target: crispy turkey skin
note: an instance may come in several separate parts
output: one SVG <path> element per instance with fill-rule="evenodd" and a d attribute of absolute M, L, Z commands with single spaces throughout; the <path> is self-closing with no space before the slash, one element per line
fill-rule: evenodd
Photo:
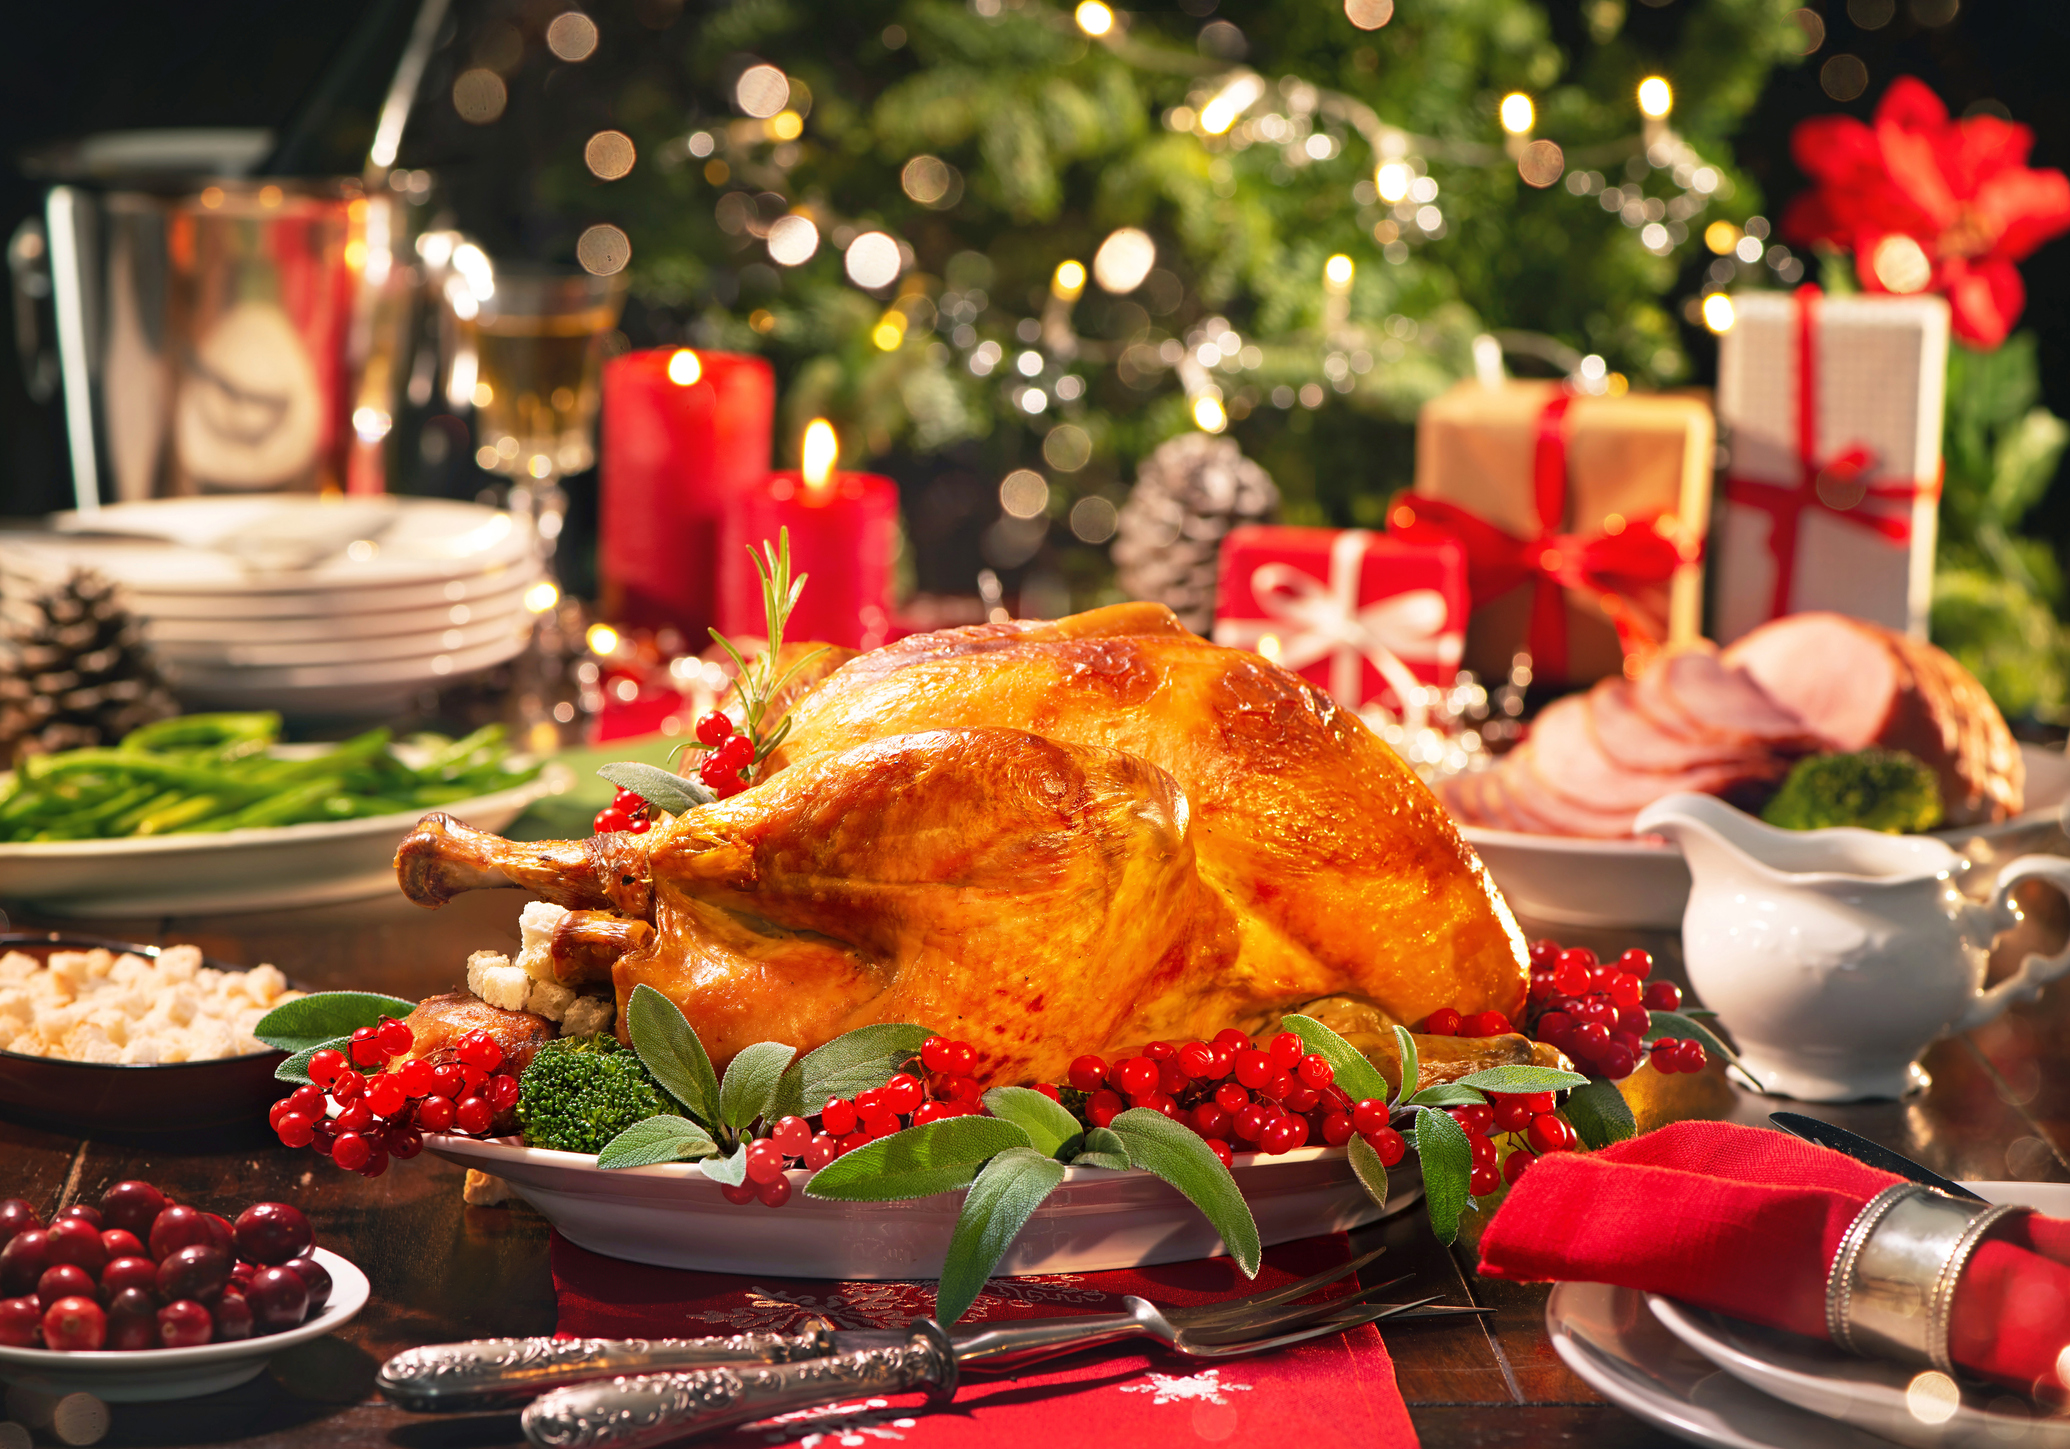
<path fill-rule="evenodd" d="M 1370 1003 L 1384 1019 L 1412 1023 L 1436 1009 L 1519 1011 L 1527 978 L 1522 938 L 1484 869 L 1425 786 L 1361 724 L 1303 681 L 1254 655 L 1207 644 L 1157 606 L 1129 605 L 1053 622 L 982 626 L 915 637 L 850 660 L 816 683 L 795 706 L 793 732 L 755 788 L 635 834 L 519 846 L 430 815 L 398 850 L 397 873 L 411 899 L 436 906 L 461 889 L 516 885 L 567 906 L 651 922 L 653 933 L 606 964 L 621 1007 L 637 984 L 653 985 L 681 1007 L 718 1063 L 760 1039 L 808 1049 L 858 1025 L 916 1021 L 973 1042 L 989 1080 L 1060 1080 L 1072 1056 L 1237 1026 L 1255 1030 L 1293 1007 L 1328 995 Z"/>

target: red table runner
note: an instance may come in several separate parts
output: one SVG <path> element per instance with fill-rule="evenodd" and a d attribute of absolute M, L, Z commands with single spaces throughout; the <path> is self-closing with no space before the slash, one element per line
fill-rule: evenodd
<path fill-rule="evenodd" d="M 909 1446 L 913 1449 L 1108 1449 L 1120 1442 L 1213 1446 L 1281 1441 L 1312 1449 L 1415 1449 L 1417 1440 L 1379 1332 L 1371 1326 L 1222 1365 L 1185 1360 L 1154 1345 L 1121 1344 L 1036 1368 L 1021 1376 L 967 1378 L 951 1407 L 929 1412 L 923 1393 L 859 1400 L 748 1425 L 705 1442 L 729 1449 L 837 1449 Z M 657 1268 L 606 1258 L 554 1234 L 551 1257 L 561 1332 L 575 1336 L 646 1337 L 793 1331 L 807 1315 L 820 1314 L 843 1328 L 895 1328 L 933 1311 L 931 1283 L 838 1282 L 735 1276 Z M 1129 1293 L 1179 1307 L 1211 1302 L 1297 1280 L 1349 1258 L 1348 1240 L 1340 1233 L 1269 1248 L 1255 1283 L 1224 1258 L 1122 1271 L 993 1279 L 964 1318 L 968 1323 L 1111 1311 Z M 1353 1291 L 1348 1279 L 1322 1292 L 1326 1298 Z"/>

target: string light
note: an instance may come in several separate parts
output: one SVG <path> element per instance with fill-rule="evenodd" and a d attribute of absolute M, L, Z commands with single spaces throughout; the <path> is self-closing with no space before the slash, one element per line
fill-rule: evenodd
<path fill-rule="evenodd" d="M 1052 295 L 1065 302 L 1075 302 L 1082 293 L 1086 279 L 1086 268 L 1077 260 L 1066 260 L 1057 266 L 1052 281 Z"/>
<path fill-rule="evenodd" d="M 1104 291 L 1121 296 L 1134 291 L 1146 280 L 1156 261 L 1155 242 L 1144 232 L 1134 227 L 1123 227 L 1110 234 L 1095 253 L 1092 266 L 1093 276 Z"/>
<path fill-rule="evenodd" d="M 1264 81 L 1254 73 L 1242 72 L 1232 80 L 1199 111 L 1199 123 L 1202 130 L 1209 135 L 1223 135 L 1251 107 L 1263 97 L 1265 89 Z"/>
<path fill-rule="evenodd" d="M 1535 108 L 1530 97 L 1520 92 L 1515 92 L 1504 97 L 1500 104 L 1499 115 L 1503 130 L 1514 136 L 1523 136 L 1531 133 L 1535 120 Z"/>
<path fill-rule="evenodd" d="M 1342 253 L 1330 256 L 1325 263 L 1324 274 L 1326 288 L 1334 295 L 1342 295 L 1349 292 L 1354 278 L 1355 268 L 1352 258 Z"/>
<path fill-rule="evenodd" d="M 1080 29 L 1091 37 L 1101 37 L 1110 33 L 1113 28 L 1115 19 L 1113 10 L 1099 0 L 1083 0 L 1076 8 L 1074 19 Z"/>
<path fill-rule="evenodd" d="M 1903 233 L 1892 233 L 1881 239 L 1872 253 L 1871 269 L 1880 284 L 1891 293 L 1908 294 L 1921 292 L 1932 282 L 1933 264 L 1917 241 Z"/>
<path fill-rule="evenodd" d="M 1714 334 L 1722 334 L 1730 330 L 1736 321 L 1736 311 L 1730 296 L 1722 292 L 1714 292 L 1705 297 L 1702 304 L 1702 315 L 1705 327 Z"/>
<path fill-rule="evenodd" d="M 1658 76 L 1649 76 L 1640 83 L 1637 93 L 1639 107 L 1644 116 L 1657 120 L 1666 118 L 1672 109 L 1673 97 L 1671 86 L 1665 78 Z"/>
<path fill-rule="evenodd" d="M 1221 433 L 1227 427 L 1227 415 L 1220 398 L 1211 393 L 1204 393 L 1194 399 L 1192 410 L 1196 425 L 1205 432 Z"/>

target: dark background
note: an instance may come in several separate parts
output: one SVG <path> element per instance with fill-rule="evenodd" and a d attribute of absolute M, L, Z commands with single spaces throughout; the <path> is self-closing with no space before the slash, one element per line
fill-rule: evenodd
<path fill-rule="evenodd" d="M 260 0 L 118 0 L 106 4 L 13 6 L 0 50 L 0 236 L 40 209 L 40 189 L 16 158 L 41 143 L 101 130 L 172 126 L 267 126 L 293 136 L 292 170 L 357 172 L 386 80 L 415 8 L 409 0 L 338 0 L 321 5 Z M 1827 27 L 1826 43 L 1805 65 L 1777 69 L 1737 142 L 1738 158 L 1763 188 L 1771 218 L 1804 183 L 1789 157 L 1789 132 L 1805 116 L 1842 111 L 1867 118 L 1888 82 L 1904 73 L 1922 77 L 1960 114 L 1985 108 L 2027 123 L 2036 133 L 2032 165 L 2070 168 L 2070 4 L 2063 0 L 1964 0 L 1944 24 L 1950 0 L 1897 0 L 1891 19 L 1866 29 L 1891 9 L 1886 0 L 1811 0 Z M 561 129 L 556 112 L 609 113 L 612 50 L 608 44 L 569 93 L 514 94 L 511 111 L 497 127 L 466 128 L 441 101 L 425 105 L 405 143 L 402 163 L 464 172 L 475 183 L 459 195 L 462 225 L 558 260 L 572 241 L 567 222 L 533 199 L 525 168 L 538 128 Z M 13 347 L 0 347 L 0 514 L 31 514 L 70 504 L 69 472 L 57 409 L 30 400 Z M 2030 299 L 2021 325 L 2039 334 L 2045 400 L 2055 412 L 2070 417 L 2070 236 L 2039 251 L 2023 268 Z M 663 46 L 700 22 L 699 0 L 599 0 L 588 6 L 609 38 Z M 454 21 L 464 34 L 521 12 L 558 13 L 566 0 L 455 0 Z M 1840 51 L 1858 55 L 1869 68 L 1870 88 L 1845 106 L 1821 92 L 1818 64 Z M 2070 543 L 2070 463 L 2028 526 L 2054 540 L 2060 555 Z M 1579 0 L 1552 0 L 1555 34 L 1572 47 L 1586 42 Z M 1678 20 L 1688 0 L 1636 0 L 1631 24 Z M 676 338 L 646 335 L 641 310 L 632 306 L 624 326 L 634 346 Z M 464 494 L 480 481 L 449 468 L 430 487 Z M 1684 339 L 1704 372 L 1715 359 L 1708 337 L 1697 330 Z M 451 78 L 443 56 L 427 78 L 426 95 L 440 96 Z M 1694 255 L 1682 291 L 1696 293 L 1708 255 Z M 454 450 L 454 466 L 467 473 L 465 448 Z M 1186 0 L 1184 11 L 1198 17 L 1204 0 Z"/>

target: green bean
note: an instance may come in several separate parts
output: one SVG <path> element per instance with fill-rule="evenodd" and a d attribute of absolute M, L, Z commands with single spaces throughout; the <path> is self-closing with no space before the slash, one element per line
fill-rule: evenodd
<path fill-rule="evenodd" d="M 140 836 L 166 834 L 226 811 L 232 803 L 219 796 L 201 795 L 189 797 L 175 804 L 152 812 L 137 823 L 133 834 Z"/>

